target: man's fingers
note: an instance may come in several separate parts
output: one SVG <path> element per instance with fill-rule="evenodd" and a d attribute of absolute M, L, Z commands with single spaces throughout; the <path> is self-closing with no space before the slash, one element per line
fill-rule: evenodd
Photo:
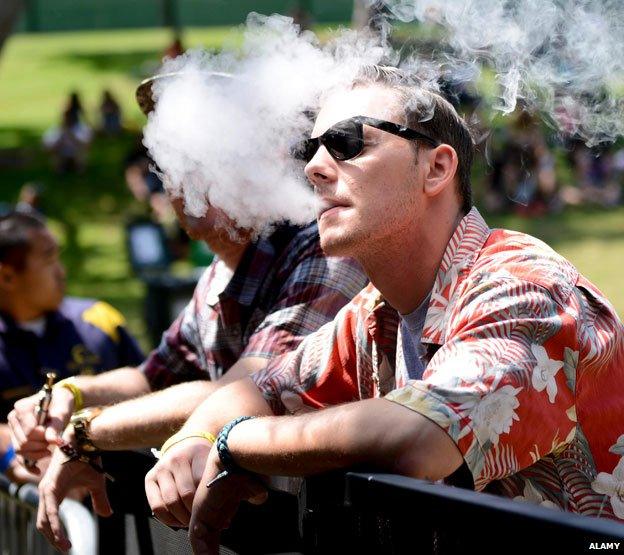
<path fill-rule="evenodd" d="M 50 418 L 47 425 L 45 429 L 45 439 L 48 443 L 55 444 L 59 444 L 62 440 L 61 436 L 63 431 L 63 424 L 59 419 L 55 418 Z"/>
<path fill-rule="evenodd" d="M 66 535 L 61 523 L 58 510 L 59 502 L 55 495 L 48 488 L 40 488 L 40 502 L 37 523 L 37 527 L 56 548 L 62 551 L 67 551 L 72 547 Z"/>
<path fill-rule="evenodd" d="M 219 549 L 220 532 L 210 528 L 200 521 L 193 521 L 190 526 L 189 531 L 189 537 L 194 555 L 218 555 Z"/>
<path fill-rule="evenodd" d="M 191 466 L 188 461 L 181 461 L 173 476 L 178 495 L 188 513 L 189 520 L 192 509 L 193 501 L 195 494 L 196 488 L 192 474 Z"/>
<path fill-rule="evenodd" d="M 49 525 L 45 505 L 45 499 L 40 490 L 40 495 L 37 514 L 36 526 L 38 530 L 49 542 L 53 542 L 53 535 Z"/>
<path fill-rule="evenodd" d="M 15 411 L 12 411 L 7 418 L 9 423 L 14 444 L 16 448 L 21 448 L 26 442 L 26 435 L 16 415 Z"/>
<path fill-rule="evenodd" d="M 174 517 L 169 512 L 162 498 L 159 485 L 154 474 L 151 477 L 149 472 L 145 480 L 145 486 L 146 496 L 154 517 L 168 526 L 181 527 L 185 526 Z"/>
<path fill-rule="evenodd" d="M 106 487 L 103 479 L 101 484 L 89 490 L 94 510 L 100 516 L 107 517 L 112 515 L 113 511 L 107 496 Z"/>
<path fill-rule="evenodd" d="M 24 457 L 18 454 L 17 459 L 18 465 L 24 469 L 28 472 L 34 475 L 39 475 L 41 472 L 39 468 L 37 467 L 36 462 L 30 459 Z"/>
<path fill-rule="evenodd" d="M 163 471 L 159 473 L 159 480 L 160 494 L 167 510 L 171 515 L 186 527 L 190 521 L 191 511 L 187 509 L 178 491 L 174 477 L 169 471 Z"/>
<path fill-rule="evenodd" d="M 193 513 L 189 528 L 189 536 L 195 554 L 218 555 L 219 549 L 220 531 L 228 527 L 237 510 L 241 496 L 235 485 L 233 489 L 227 488 L 213 496 L 214 492 L 201 492 L 200 501 L 195 500 Z M 225 484 L 216 484 L 217 488 Z"/>
<path fill-rule="evenodd" d="M 50 456 L 49 445 L 48 443 L 43 443 L 38 442 L 34 443 L 29 443 L 23 448 L 15 448 L 16 453 L 30 459 L 37 459 Z"/>
<path fill-rule="evenodd" d="M 33 410 L 25 411 L 18 411 L 14 409 L 8 414 L 7 420 L 12 428 L 21 430 L 22 434 L 28 436 L 37 426 L 37 422 Z"/>

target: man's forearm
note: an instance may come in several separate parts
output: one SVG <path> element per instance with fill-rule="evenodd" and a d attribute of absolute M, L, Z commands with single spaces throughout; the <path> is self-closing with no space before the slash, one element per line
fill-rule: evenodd
<path fill-rule="evenodd" d="M 243 422 L 232 429 L 227 443 L 236 462 L 244 468 L 260 474 L 302 476 L 365 463 L 373 468 L 420 478 L 436 480 L 450 475 L 462 462 L 461 454 L 447 434 L 434 423 L 423 416 L 397 404 L 383 399 L 372 399 L 343 405 L 299 416 L 284 416 L 255 419 Z"/>
<path fill-rule="evenodd" d="M 237 417 L 245 415 L 262 416 L 268 416 L 273 414 L 268 404 L 255 384 L 250 378 L 237 381 L 222 388 L 197 408 L 183 426 L 182 430 L 187 432 L 204 431 L 217 435 L 225 424 Z"/>
<path fill-rule="evenodd" d="M 182 426 L 196 409 L 219 389 L 227 387 L 231 383 L 264 367 L 266 360 L 262 358 L 246 357 L 236 362 L 223 377 L 215 382 L 201 380 L 178 384 L 142 397 L 117 404 L 106 408 L 91 424 L 90 436 L 95 445 L 104 450 L 120 450 L 147 447 L 159 446 Z M 222 404 L 233 405 L 234 398 L 224 400 Z"/>
<path fill-rule="evenodd" d="M 178 384 L 160 391 L 108 407 L 91 423 L 90 436 L 94 444 L 102 450 L 119 450 L 160 446 L 166 439 L 179 430 L 192 413 L 195 408 L 217 389 L 218 385 L 206 380 Z"/>
<path fill-rule="evenodd" d="M 80 388 L 83 398 L 83 406 L 93 406 L 113 404 L 140 396 L 150 392 L 149 383 L 142 372 L 138 368 L 126 367 L 100 374 L 96 376 L 76 376 L 75 383 Z"/>

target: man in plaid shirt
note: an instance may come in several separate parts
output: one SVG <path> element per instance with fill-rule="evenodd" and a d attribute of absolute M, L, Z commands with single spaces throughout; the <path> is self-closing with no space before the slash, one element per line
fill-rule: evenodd
<path fill-rule="evenodd" d="M 195 407 L 221 386 L 263 368 L 272 357 L 295 348 L 304 337 L 332 319 L 340 309 L 366 284 L 367 279 L 360 266 L 353 260 L 341 257 L 326 257 L 320 248 L 317 223 L 302 227 L 280 225 L 266 238 L 233 238 L 221 228 L 214 225 L 216 208 L 210 207 L 204 219 L 185 215 L 181 198 L 172 200 L 181 223 L 193 238 L 206 241 L 217 256 L 200 280 L 189 304 L 164 334 L 160 345 L 139 368 L 122 368 L 96 376 L 78 376 L 67 385 L 55 388 L 50 407 L 48 427 L 37 426 L 35 420 L 36 395 L 18 401 L 9 416 L 17 454 L 36 461 L 49 455 L 48 446 L 57 443 L 72 413 L 84 407 L 99 407 L 97 416 L 88 417 L 90 440 L 100 450 L 124 450 L 158 446 L 184 423 Z M 108 501 L 102 496 L 94 498 L 101 513 L 109 513 Z M 57 468 L 66 472 L 58 481 L 70 480 L 73 473 L 68 464 Z M 70 486 L 80 485 L 76 479 Z"/>
<path fill-rule="evenodd" d="M 265 493 L 253 473 L 300 476 L 364 463 L 386 471 L 430 480 L 451 479 L 524 501 L 608 518 L 624 518 L 624 393 L 624 329 L 605 296 L 562 257 L 536 238 L 505 230 L 490 230 L 470 201 L 471 136 L 465 124 L 448 102 L 391 68 L 369 68 L 350 86 L 330 91 L 321 109 L 311 139 L 300 149 L 307 154 L 306 173 L 322 202 L 318 223 L 324 252 L 352 256 L 361 262 L 372 282 L 329 323 L 303 341 L 297 350 L 271 361 L 265 370 L 222 389 L 196 410 L 180 432 L 182 437 L 198 428 L 219 435 L 215 443 L 194 437 L 171 448 L 146 477 L 146 494 L 157 517 L 170 525 L 189 524 L 195 553 L 216 553 L 219 535 L 243 498 L 259 502 Z M 188 499 L 180 487 L 171 488 L 184 474 L 184 465 L 206 466 L 190 511 Z"/>
<path fill-rule="evenodd" d="M 17 453 L 35 460 L 47 454 L 47 443 L 54 442 L 65 426 L 74 410 L 85 407 L 108 405 L 91 423 L 92 440 L 102 449 L 129 449 L 159 445 L 185 421 L 195 407 L 220 386 L 265 367 L 269 358 L 295 348 L 305 336 L 329 321 L 366 283 L 367 279 L 359 265 L 351 259 L 325 256 L 320 247 L 316 222 L 305 227 L 279 226 L 267 238 L 235 240 L 208 222 L 213 221 L 209 214 L 202 220 L 185 215 L 181 199 L 174 199 L 173 203 L 180 220 L 193 238 L 206 240 L 217 256 L 199 281 L 191 301 L 163 336 L 161 343 L 139 368 L 123 368 L 100 375 L 75 377 L 70 387 L 56 387 L 52 400 L 48 428 L 34 426 L 34 407 L 37 401 L 37 395 L 18 401 L 9 419 L 14 431 Z M 80 399 L 78 408 L 76 390 Z M 158 390 L 158 394 L 145 395 Z"/>

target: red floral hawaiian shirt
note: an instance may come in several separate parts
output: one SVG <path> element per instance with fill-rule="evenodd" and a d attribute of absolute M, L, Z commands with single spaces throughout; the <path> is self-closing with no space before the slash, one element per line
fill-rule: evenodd
<path fill-rule="evenodd" d="M 273 360 L 266 369 L 253 377 L 278 415 L 301 404 L 317 408 L 381 395 L 424 415 L 444 429 L 458 446 L 472 475 L 475 488 L 526 501 L 583 514 L 624 519 L 624 329 L 616 313 L 604 296 L 567 261 L 544 243 L 528 235 L 506 230 L 490 230 L 475 208 L 460 223 L 448 245 L 435 281 L 422 336 L 425 370 L 421 380 L 409 380 L 401 352 L 397 312 L 385 303 L 379 292 L 370 284 L 319 331 L 307 337 L 296 351 Z"/>

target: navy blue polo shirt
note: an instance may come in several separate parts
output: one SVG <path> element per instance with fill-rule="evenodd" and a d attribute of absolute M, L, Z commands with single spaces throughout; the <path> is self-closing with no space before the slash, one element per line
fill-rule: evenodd
<path fill-rule="evenodd" d="M 6 422 L 6 418 L 16 400 L 32 394 L 41 388 L 46 371 L 55 371 L 59 379 L 77 375 L 90 375 L 125 366 L 138 366 L 145 358 L 137 343 L 126 330 L 124 317 L 115 309 L 106 303 L 94 300 L 67 297 L 57 312 L 47 313 L 42 335 L 17 326 L 9 315 L 0 312 L 0 422 Z"/>

